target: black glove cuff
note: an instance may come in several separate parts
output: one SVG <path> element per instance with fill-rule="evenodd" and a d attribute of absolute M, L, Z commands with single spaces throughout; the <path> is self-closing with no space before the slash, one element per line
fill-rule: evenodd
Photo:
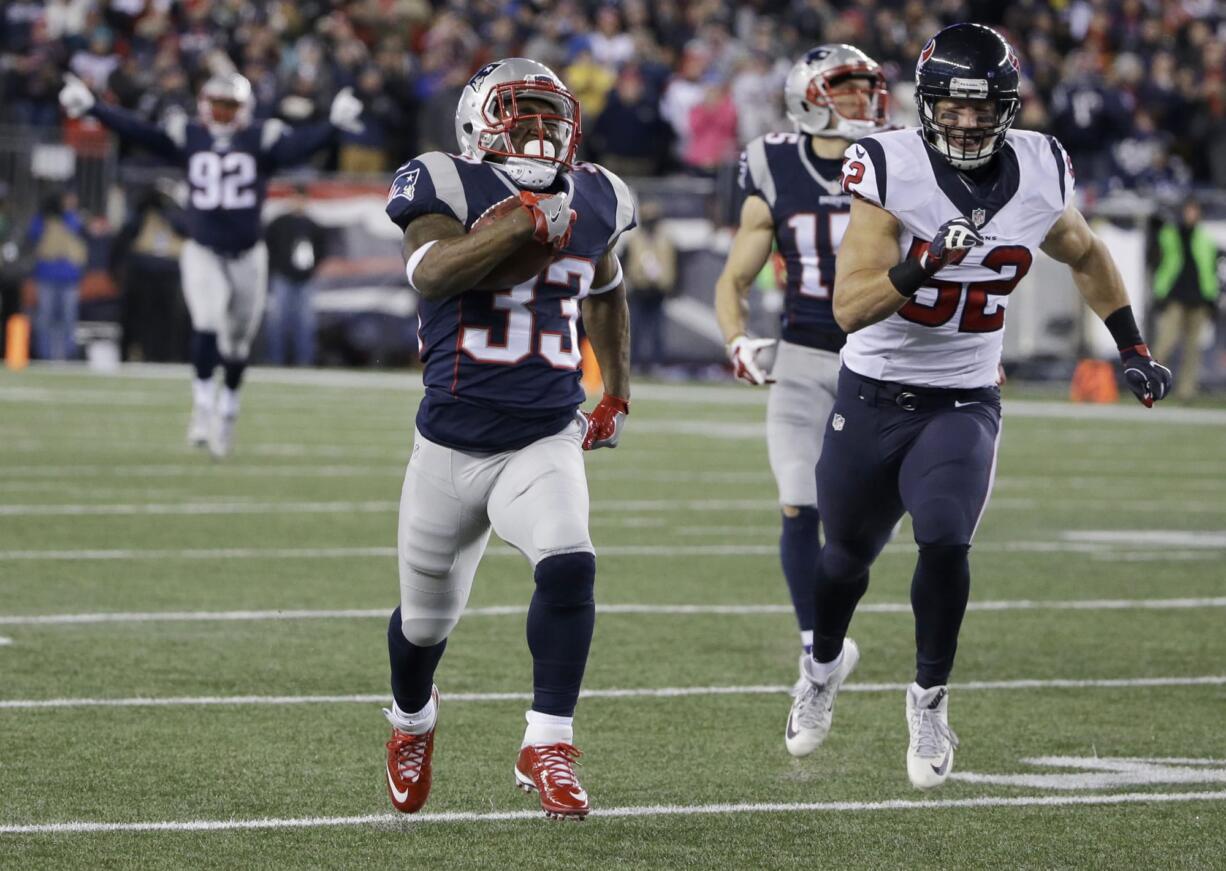
<path fill-rule="evenodd" d="M 930 277 L 929 273 L 914 259 L 907 259 L 894 266 L 888 271 L 887 275 L 895 290 L 902 296 L 909 299 L 913 297 Z"/>
<path fill-rule="evenodd" d="M 1104 322 L 1116 343 L 1118 349 L 1122 350 L 1144 344 L 1142 337 L 1136 322 L 1130 305 L 1125 305 L 1108 316 Z"/>

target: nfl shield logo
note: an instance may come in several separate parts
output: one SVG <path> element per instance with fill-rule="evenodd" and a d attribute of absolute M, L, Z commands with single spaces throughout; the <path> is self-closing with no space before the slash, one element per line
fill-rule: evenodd
<path fill-rule="evenodd" d="M 842 431 L 845 424 L 845 419 L 841 414 L 835 413 L 832 418 L 832 428 L 836 431 Z"/>
<path fill-rule="evenodd" d="M 972 221 L 977 228 L 982 227 L 986 220 L 986 214 L 984 209 L 980 208 L 977 208 L 972 211 Z"/>

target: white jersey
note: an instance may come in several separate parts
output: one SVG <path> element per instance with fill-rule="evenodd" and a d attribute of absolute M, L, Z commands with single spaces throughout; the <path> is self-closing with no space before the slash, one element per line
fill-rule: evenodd
<path fill-rule="evenodd" d="M 886 319 L 850 334 L 841 355 L 845 366 L 860 375 L 881 380 L 936 387 L 971 388 L 995 385 L 1003 343 L 1003 324 L 1009 295 L 1031 266 L 1034 251 L 1073 198 L 1074 182 L 1070 160 L 1054 137 L 1030 131 L 1010 130 L 992 165 L 991 177 L 977 184 L 970 175 L 958 171 L 926 144 L 918 127 L 872 135 L 852 145 L 845 153 L 844 188 L 887 211 L 900 222 L 899 259 L 918 255 L 945 222 L 961 215 L 971 220 L 985 239 L 985 245 L 973 249 L 960 264 L 941 269 L 906 305 Z"/>

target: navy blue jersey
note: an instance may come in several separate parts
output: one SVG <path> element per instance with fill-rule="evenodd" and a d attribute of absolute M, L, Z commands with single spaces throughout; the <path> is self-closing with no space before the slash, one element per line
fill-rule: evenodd
<path fill-rule="evenodd" d="M 274 119 L 258 121 L 228 135 L 216 136 L 203 124 L 180 117 L 160 128 L 126 111 L 99 103 L 90 112 L 118 135 L 139 144 L 164 161 L 184 168 L 189 186 L 186 214 L 187 234 L 199 244 L 225 254 L 235 254 L 251 248 L 262 238 L 261 211 L 266 196 L 268 179 L 277 170 L 303 161 L 329 141 L 335 129 L 328 123 L 312 125 L 295 130 Z"/>
<path fill-rule="evenodd" d="M 417 414 L 417 428 L 430 441 L 465 451 L 492 452 L 515 449 L 558 432 L 571 422 L 583 398 L 577 325 L 579 301 L 591 292 L 597 264 L 624 231 L 636 225 L 633 201 L 627 186 L 613 174 L 593 164 L 578 164 L 554 185 L 574 185 L 572 207 L 578 215 L 569 243 L 542 274 L 513 288 L 493 291 L 470 290 L 441 301 L 420 300 L 418 333 L 426 393 Z M 399 169 L 389 192 L 387 214 L 403 230 L 413 219 L 435 212 L 457 220 L 468 230 L 489 207 L 520 192 L 498 165 L 434 151 L 413 159 Z"/>
<path fill-rule="evenodd" d="M 832 304 L 836 253 L 849 219 L 851 197 L 841 190 L 841 159 L 822 159 L 814 155 L 809 137 L 791 133 L 771 133 L 750 142 L 741 156 L 738 184 L 745 194 L 758 196 L 766 202 L 772 214 L 777 245 L 786 265 L 785 303 L 782 315 L 782 338 L 789 342 L 835 352 L 843 346 L 846 336 L 834 320 Z"/>

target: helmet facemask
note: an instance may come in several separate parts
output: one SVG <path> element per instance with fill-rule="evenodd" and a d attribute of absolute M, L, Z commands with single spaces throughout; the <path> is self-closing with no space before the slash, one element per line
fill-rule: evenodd
<path fill-rule="evenodd" d="M 214 136 L 230 135 L 250 124 L 253 112 L 254 101 L 250 84 L 246 78 L 237 74 L 223 74 L 209 79 L 202 89 L 198 103 L 198 110 L 201 120 Z M 214 110 L 220 108 L 220 113 Z"/>
<path fill-rule="evenodd" d="M 967 98 L 928 94 L 917 89 L 916 100 L 926 140 L 952 165 L 961 170 L 975 169 L 988 163 L 1004 144 L 1005 134 L 1012 124 L 1020 107 L 1020 100 L 1015 96 L 1004 96 L 993 98 Z M 977 115 L 991 113 L 992 120 L 969 127 L 960 124 L 942 122 L 943 110 L 939 111 L 936 104 L 944 100 L 953 100 L 962 105 L 973 103 L 987 105 L 974 107 Z"/>
<path fill-rule="evenodd" d="M 517 185 L 534 190 L 548 188 L 559 173 L 572 167 L 581 133 L 580 107 L 574 96 L 548 80 L 505 82 L 493 88 L 481 111 L 482 128 L 475 142 L 478 151 L 500 159 L 508 174 Z"/>
<path fill-rule="evenodd" d="M 814 120 L 825 118 L 824 126 L 802 125 L 801 130 L 815 136 L 856 140 L 880 131 L 887 126 L 889 94 L 885 79 L 879 69 L 863 64 L 855 64 L 836 68 L 812 78 L 805 93 L 805 101 L 815 109 Z M 861 96 L 861 110 L 847 109 L 849 95 Z M 855 80 L 867 80 L 870 87 L 863 89 L 849 88 L 848 83 Z M 838 107 L 841 102 L 844 107 L 843 111 Z"/>

